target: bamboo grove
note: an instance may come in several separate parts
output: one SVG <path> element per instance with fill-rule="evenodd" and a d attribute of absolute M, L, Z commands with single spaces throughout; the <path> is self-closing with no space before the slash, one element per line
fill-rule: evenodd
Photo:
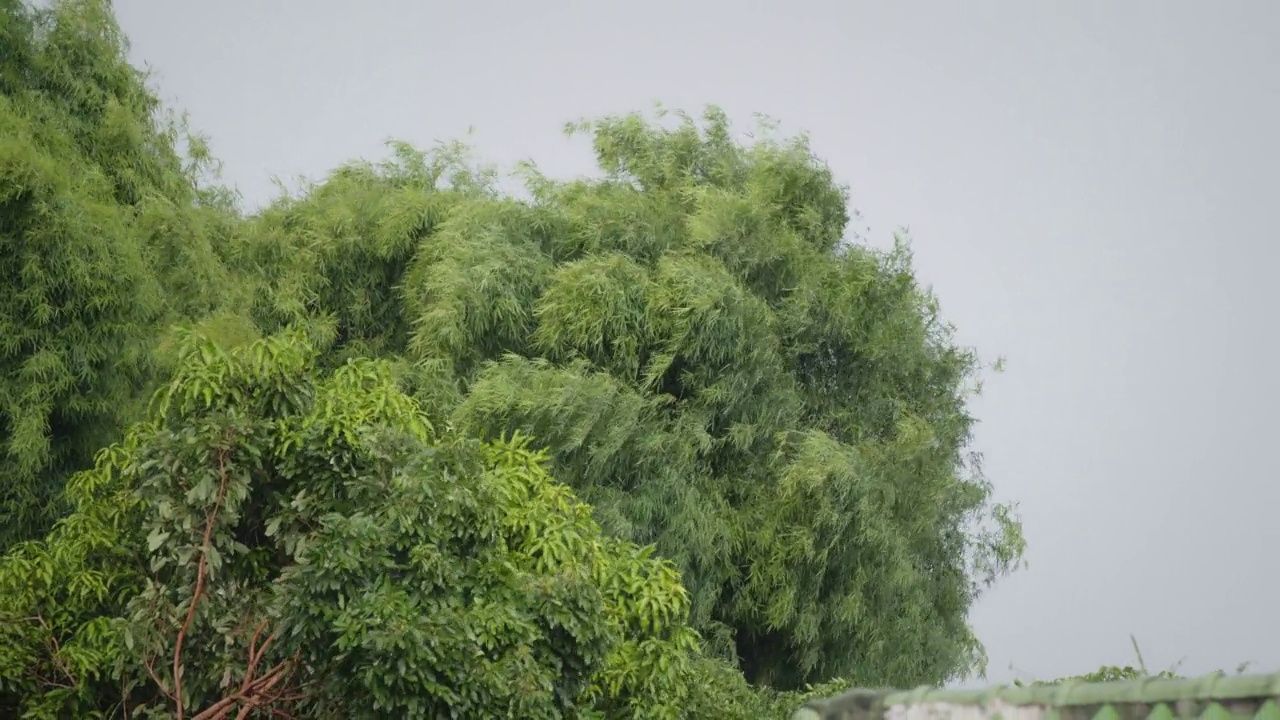
<path fill-rule="evenodd" d="M 972 444 L 968 403 L 983 369 L 975 352 L 956 343 L 934 297 L 915 280 L 905 239 L 886 252 L 847 240 L 849 195 L 804 141 L 763 128 L 751 144 L 736 139 L 725 114 L 622 115 L 569 124 L 567 132 L 592 144 L 599 168 L 593 179 L 556 180 L 525 163 L 515 195 L 457 144 L 425 150 L 393 143 L 385 161 L 352 163 L 250 215 L 218 180 L 206 144 L 163 107 L 133 66 L 107 0 L 59 0 L 41 8 L 0 0 L 0 413 L 0 714 L 30 717 L 267 717 L 273 709 L 303 717 L 766 717 L 787 712 L 806 694 L 837 687 L 934 684 L 981 670 L 984 652 L 965 619 L 979 593 L 1022 561 L 1022 530 L 1008 507 L 994 503 Z"/>

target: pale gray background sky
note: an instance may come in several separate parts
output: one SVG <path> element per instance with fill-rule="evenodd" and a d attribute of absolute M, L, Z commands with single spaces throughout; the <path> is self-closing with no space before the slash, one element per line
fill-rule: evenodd
<path fill-rule="evenodd" d="M 921 277 L 934 286 L 963 340 L 1010 363 L 977 404 L 979 444 L 1001 498 L 1021 501 L 1032 567 L 999 584 L 976 608 L 972 619 L 991 656 L 989 679 L 1046 678 L 1132 661 L 1128 633 L 1136 634 L 1153 671 L 1185 659 L 1182 672 L 1199 673 L 1255 660 L 1257 670 L 1280 670 L 1280 537 L 1275 442 L 1280 389 L 1274 365 L 1275 296 L 1276 218 L 1267 208 L 1280 191 L 1280 2 L 1231 0 L 794 1 L 515 1 L 116 0 L 135 58 L 153 65 L 162 94 L 210 136 L 227 174 L 254 206 L 272 197 L 271 175 L 315 177 L 353 157 L 383 158 L 382 141 L 391 135 L 420 145 L 462 137 L 469 125 L 485 158 L 505 165 L 530 156 L 554 176 L 591 171 L 588 144 L 558 134 L 566 119 L 649 108 L 653 100 L 693 111 L 716 102 L 746 127 L 758 110 L 811 133 L 814 148 L 849 186 L 874 243 L 886 244 L 897 226 L 911 227 Z"/>

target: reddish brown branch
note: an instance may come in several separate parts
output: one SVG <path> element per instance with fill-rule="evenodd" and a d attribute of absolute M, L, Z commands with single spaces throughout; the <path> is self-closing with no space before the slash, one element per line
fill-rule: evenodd
<path fill-rule="evenodd" d="M 276 639 L 275 633 L 271 633 L 259 644 L 267 625 L 265 620 L 256 629 L 249 643 L 248 656 L 244 677 L 236 692 L 219 700 L 204 710 L 192 716 L 191 720 L 224 720 L 239 706 L 236 718 L 245 718 L 255 709 L 285 701 L 301 699 L 301 695 L 278 687 L 287 680 L 296 664 L 297 656 L 274 665 L 264 674 L 257 676 L 258 666 Z M 197 607 L 204 594 L 208 570 L 208 556 L 217 519 L 226 495 L 228 481 L 227 462 L 228 450 L 220 449 L 218 453 L 219 485 L 213 507 L 207 512 L 197 566 L 195 587 L 184 622 L 177 634 L 172 664 L 173 692 L 166 690 L 158 677 L 150 660 L 145 662 L 146 669 L 162 692 L 175 702 L 178 720 L 185 720 L 185 708 L 182 696 L 182 654 L 185 640 L 193 625 Z M 291 718 L 291 714 L 272 708 L 272 714 L 277 717 Z"/>
<path fill-rule="evenodd" d="M 177 635 L 172 668 L 174 687 L 173 697 L 176 703 L 177 719 L 184 720 L 184 702 L 182 696 L 182 651 L 185 638 L 193 624 L 197 607 L 203 593 L 207 572 L 207 557 L 217 516 L 225 496 L 228 479 L 226 467 L 227 449 L 220 449 L 218 453 L 219 475 L 219 485 L 213 508 L 207 514 L 197 567 L 196 585 L 185 620 Z"/>
<path fill-rule="evenodd" d="M 252 678 L 251 671 L 246 673 L 245 681 L 236 693 L 223 698 L 192 718 L 192 720 L 224 720 L 237 705 L 241 705 L 237 718 L 245 718 L 252 710 L 286 699 L 285 694 L 274 692 L 277 686 L 288 678 L 294 666 L 296 657 L 277 664 L 261 677 Z"/>

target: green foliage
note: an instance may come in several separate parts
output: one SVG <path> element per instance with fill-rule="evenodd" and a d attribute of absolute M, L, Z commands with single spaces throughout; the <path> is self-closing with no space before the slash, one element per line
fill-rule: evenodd
<path fill-rule="evenodd" d="M 1055 682 L 1071 681 L 1092 682 L 1110 682 L 1134 680 L 1146 677 L 1153 677 L 1161 679 L 1171 679 L 1176 677 L 1172 672 L 1163 671 L 1154 675 L 1149 675 L 1143 671 L 1131 666 L 1120 667 L 1116 666 L 1102 666 L 1092 672 L 1061 679 Z"/>
<path fill-rule="evenodd" d="M 977 355 L 956 344 L 932 294 L 916 283 L 905 238 L 882 252 L 845 241 L 848 195 L 801 138 L 782 139 L 767 125 L 756 142 L 741 145 L 718 109 L 671 124 L 631 115 L 569 125 L 590 136 L 603 177 L 562 182 L 522 165 L 527 198 L 504 197 L 491 169 L 476 169 L 457 143 L 423 153 L 399 143 L 387 163 L 353 163 L 246 220 L 227 191 L 207 183 L 215 169 L 203 142 L 161 111 L 142 74 L 130 67 L 107 0 L 58 0 L 45 10 L 0 0 L 0 280 L 14 290 L 0 300 L 0 514 L 0 711 L 44 717 L 162 713 L 178 705 L 212 718 L 255 697 L 317 716 L 407 713 L 549 717 L 752 717 L 788 714 L 805 694 L 842 684 L 917 686 L 962 677 L 982 667 L 983 653 L 965 618 L 982 589 L 1021 563 L 1024 539 L 1010 507 L 995 504 L 970 442 L 969 396 L 979 387 Z M 149 411 L 142 403 L 170 372 L 175 379 Z"/>
<path fill-rule="evenodd" d="M 160 330 L 172 319 L 202 315 L 217 305 L 226 284 L 216 254 L 231 232 L 235 215 L 224 194 L 196 187 L 209 162 L 198 139 L 185 137 L 179 122 L 160 123 L 157 102 L 139 73 L 126 63 L 124 43 L 105 0 L 63 0 L 39 11 L 12 0 L 0 3 L 0 228 L 0 351 L 0 512 L 0 550 L 17 540 L 40 536 L 62 508 L 56 501 L 69 474 L 90 464 L 92 456 L 137 415 L 133 403 L 153 375 L 152 350 Z M 175 148 L 186 138 L 192 163 L 184 166 Z"/>
<path fill-rule="evenodd" d="M 141 505 L 116 470 L 127 463 L 145 426 L 138 427 L 124 441 L 98 453 L 95 469 L 75 475 L 65 490 L 73 512 L 56 524 L 45 540 L 19 543 L 0 559 L 0 716 L 38 718 L 83 717 L 110 717 L 118 710 L 121 692 L 114 672 L 127 656 L 121 625 L 110 620 L 123 614 L 130 599 L 141 590 L 145 566 L 141 552 Z"/>
<path fill-rule="evenodd" d="M 1070 682 L 1121 682 L 1148 678 L 1164 680 L 1171 679 L 1184 679 L 1176 673 L 1176 666 L 1153 674 L 1149 672 L 1140 648 L 1135 636 L 1131 634 L 1130 638 L 1138 667 L 1130 665 L 1122 666 L 1103 665 L 1093 672 L 1059 678 L 1051 681 L 1035 681 L 1031 685 L 1053 685 Z M 1241 674 L 1248 668 L 1248 662 L 1238 666 L 1236 673 Z M 1015 680 L 1015 685 L 1020 686 L 1026 684 L 1019 680 Z"/>
<path fill-rule="evenodd" d="M 214 717 L 252 704 L 289 706 L 305 717 L 455 716 L 460 717 L 702 718 L 710 702 L 760 706 L 741 678 L 711 694 L 703 682 L 711 671 L 732 678 L 734 671 L 702 656 L 697 636 L 687 623 L 688 599 L 675 569 L 648 549 L 602 535 L 588 508 L 546 473 L 544 457 L 519 436 L 488 443 L 433 429 L 413 400 L 399 391 L 386 363 L 354 360 L 329 374 L 315 370 L 316 352 L 299 331 L 228 349 L 195 335 L 184 337 L 176 378 L 157 396 L 151 416 L 69 485 L 76 509 L 42 542 L 24 543 L 0 560 L 0 709 L 30 717 L 113 716 L 125 708 L 144 717 L 182 705 L 192 717 Z"/>
<path fill-rule="evenodd" d="M 914 280 L 906 240 L 883 252 L 844 242 L 847 196 L 801 138 L 737 144 L 722 113 L 712 109 L 700 124 L 687 117 L 671 128 L 634 115 L 572 125 L 570 131 L 591 133 L 604 178 L 558 183 L 523 165 L 529 200 L 501 197 L 485 171 L 471 171 L 456 145 L 423 154 L 398 145 L 394 163 L 349 165 L 307 192 L 280 200 L 237 239 L 236 254 L 263 288 L 254 318 L 266 330 L 317 315 L 334 320 L 340 341 L 327 364 L 370 353 L 394 362 L 434 420 L 494 438 L 529 434 L 548 455 L 555 473 L 592 506 L 609 536 L 650 545 L 677 564 L 691 594 L 692 620 L 718 655 L 738 661 L 754 682 L 785 689 L 844 675 L 869 684 L 917 685 L 962 676 L 982 666 L 982 650 L 964 618 L 981 589 L 1021 562 L 1023 535 L 1009 508 L 990 503 L 990 489 L 968 444 L 973 423 L 965 404 L 978 383 L 976 355 L 954 343 L 934 298 Z"/>
<path fill-rule="evenodd" d="M 1020 687 L 1028 685 L 1037 686 L 1046 686 L 1080 682 L 1087 683 L 1132 681 L 1146 678 L 1157 679 L 1182 679 L 1172 671 L 1168 670 L 1153 674 L 1147 673 L 1144 669 L 1131 666 L 1114 666 L 1104 665 L 1091 672 L 1063 677 L 1047 681 L 1034 681 L 1030 683 L 1015 679 L 1014 685 Z"/>
<path fill-rule="evenodd" d="M 266 210 L 249 238 L 235 237 L 228 252 L 235 271 L 255 280 L 257 289 L 250 312 L 255 321 L 270 332 L 318 314 L 332 313 L 340 334 L 334 348 L 344 358 L 403 352 L 409 333 L 408 318 L 403 316 L 398 288 L 420 239 L 433 232 L 460 198 L 471 196 L 492 197 L 490 180 L 482 174 L 466 173 L 462 148 L 447 145 L 430 158 L 403 145 L 396 145 L 394 157 L 383 164 L 352 163 L 336 170 L 325 184 L 311 188 L 306 200 L 284 198 Z"/>

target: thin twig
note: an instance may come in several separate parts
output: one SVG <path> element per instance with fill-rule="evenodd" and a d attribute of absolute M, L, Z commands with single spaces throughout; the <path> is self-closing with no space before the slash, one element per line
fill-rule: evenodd
<path fill-rule="evenodd" d="M 77 679 L 66 665 L 65 660 L 61 657 L 62 649 L 54 631 L 41 614 L 37 614 L 33 619 L 44 629 L 47 634 L 48 643 L 52 652 L 50 658 L 54 667 L 64 675 L 71 684 L 49 682 L 57 687 L 70 688 L 77 686 Z"/>
<path fill-rule="evenodd" d="M 154 664 L 151 658 L 144 659 L 144 667 L 152 679 L 163 694 L 171 700 L 177 702 L 174 696 L 165 687 L 154 668 Z"/>

